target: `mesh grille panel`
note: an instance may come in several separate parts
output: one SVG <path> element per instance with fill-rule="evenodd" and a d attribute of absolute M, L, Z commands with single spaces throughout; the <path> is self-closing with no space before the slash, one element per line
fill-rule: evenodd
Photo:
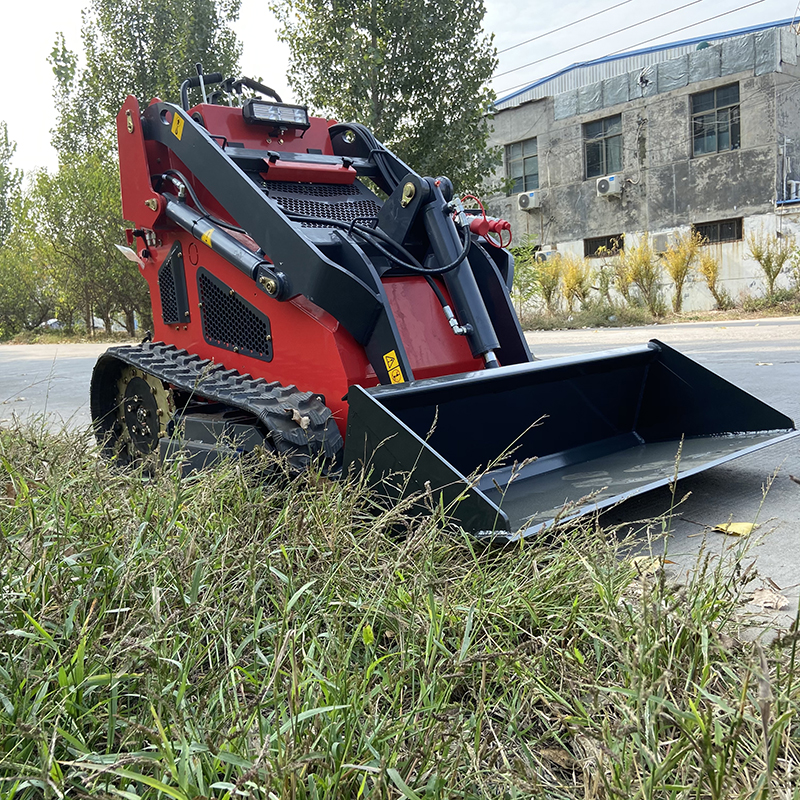
<path fill-rule="evenodd" d="M 357 196 L 361 194 L 361 189 L 357 184 L 345 185 L 340 185 L 326 184 L 322 185 L 293 183 L 280 181 L 268 181 L 267 186 L 270 196 L 277 194 L 285 194 L 289 193 L 297 195 L 322 197 L 343 196 Z"/>
<path fill-rule="evenodd" d="M 373 200 L 362 200 L 333 203 L 328 203 L 283 196 L 274 196 L 273 198 L 281 207 L 286 212 L 300 215 L 333 219 L 345 222 L 350 222 L 356 219 L 377 217 L 381 207 Z M 321 227 L 319 223 L 301 223 L 305 227 Z"/>
<path fill-rule="evenodd" d="M 272 358 L 272 348 L 269 318 L 237 295 L 228 287 L 204 270 L 198 270 L 198 284 L 202 307 L 203 334 L 206 341 L 213 345 L 269 362 Z"/>
<path fill-rule="evenodd" d="M 164 324 L 175 324 L 179 322 L 179 316 L 176 289 L 172 268 L 171 259 L 167 258 L 159 270 L 158 279 L 162 312 L 162 317 Z"/>

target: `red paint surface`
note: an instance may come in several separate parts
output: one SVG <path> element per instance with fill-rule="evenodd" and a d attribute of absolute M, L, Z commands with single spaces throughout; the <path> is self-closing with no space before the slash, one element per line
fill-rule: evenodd
<path fill-rule="evenodd" d="M 350 385 L 374 386 L 378 381 L 359 343 L 331 316 L 303 297 L 280 303 L 258 289 L 256 284 L 206 246 L 175 226 L 163 214 L 164 201 L 151 185 L 150 176 L 175 168 L 190 181 L 208 210 L 226 220 L 231 218 L 166 146 L 143 140 L 137 100 L 129 96 L 118 117 L 118 128 L 124 216 L 138 227 L 154 229 L 159 240 L 141 270 L 149 284 L 154 322 L 154 339 L 164 341 L 235 370 L 323 395 L 344 435 L 347 415 L 345 396 Z M 416 379 L 480 369 L 482 361 L 472 358 L 465 338 L 454 335 L 433 292 L 422 277 L 386 278 L 385 289 Z M 274 359 L 267 362 L 209 344 L 203 336 L 196 271 L 205 268 L 270 319 Z M 311 119 L 311 128 L 305 132 L 289 131 L 277 140 L 264 127 L 245 123 L 238 108 L 202 105 L 190 110 L 200 112 L 210 133 L 226 137 L 227 142 L 254 149 L 305 153 L 310 148 L 332 156 L 327 120 Z M 157 273 L 175 240 L 182 243 L 191 320 L 184 325 L 163 325 Z M 355 171 L 348 167 L 322 167 L 317 171 L 311 164 L 292 174 L 291 170 L 270 168 L 267 177 L 323 183 L 353 182 Z M 126 109 L 134 119 L 134 133 L 128 133 Z M 158 207 L 153 212 L 144 201 L 157 199 Z"/>

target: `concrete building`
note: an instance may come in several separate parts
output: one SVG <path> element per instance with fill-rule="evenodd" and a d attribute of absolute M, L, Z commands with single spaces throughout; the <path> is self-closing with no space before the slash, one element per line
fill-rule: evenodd
<path fill-rule="evenodd" d="M 509 192 L 491 199 L 492 212 L 510 220 L 516 240 L 527 234 L 536 236 L 543 248 L 593 257 L 600 246 L 629 245 L 648 231 L 657 250 L 663 250 L 671 235 L 694 229 L 704 236 L 722 264 L 722 284 L 732 297 L 762 294 L 765 286 L 760 268 L 749 256 L 746 238 L 751 231 L 789 235 L 800 233 L 800 70 L 796 29 L 787 20 L 578 63 L 497 101 L 491 143 L 503 148 L 503 170 L 496 177 L 506 179 Z M 714 303 L 704 284 L 696 280 L 685 294 L 684 309 L 712 308 Z"/>

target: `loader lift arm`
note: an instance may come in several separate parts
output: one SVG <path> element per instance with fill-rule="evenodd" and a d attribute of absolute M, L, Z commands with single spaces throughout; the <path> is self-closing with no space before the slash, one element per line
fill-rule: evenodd
<path fill-rule="evenodd" d="M 238 226 L 247 231 L 272 264 L 264 266 L 256 279 L 263 277 L 277 282 L 276 297 L 284 300 L 301 294 L 336 318 L 364 348 L 371 363 L 383 383 L 391 382 L 382 355 L 391 351 L 396 352 L 404 374 L 413 379 L 412 369 L 393 319 L 388 311 L 388 301 L 375 267 L 365 258 L 357 258 L 354 247 L 349 248 L 348 270 L 326 257 L 314 243 L 300 232 L 298 225 L 290 221 L 274 201 L 267 197 L 197 122 L 179 108 L 168 103 L 153 103 L 144 111 L 143 122 L 145 139 L 158 142 L 169 148 L 186 167 L 217 200 Z M 182 126 L 175 125 L 176 115 L 183 120 Z M 175 130 L 182 130 L 179 138 Z"/>

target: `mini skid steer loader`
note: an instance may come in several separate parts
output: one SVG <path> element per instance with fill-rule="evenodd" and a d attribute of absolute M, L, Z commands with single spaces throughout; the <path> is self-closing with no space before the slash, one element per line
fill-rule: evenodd
<path fill-rule="evenodd" d="M 103 450 L 123 462 L 174 451 L 196 466 L 223 455 L 265 447 L 286 455 L 298 469 L 318 455 L 345 471 L 363 466 L 390 493 L 427 492 L 444 503 L 456 521 L 476 535 L 512 539 L 536 532 L 556 518 L 567 519 L 672 481 L 679 449 L 678 476 L 689 475 L 797 434 L 792 420 L 657 340 L 627 349 L 539 361 L 531 355 L 510 299 L 514 261 L 497 240 L 508 224 L 464 211 L 447 178 L 422 177 L 385 148 L 364 126 L 309 117 L 304 107 L 282 103 L 274 91 L 250 79 L 199 73 L 182 85 L 180 106 L 153 99 L 145 109 L 130 95 L 117 118 L 124 217 L 134 223 L 127 252 L 149 284 L 154 322 L 153 342 L 109 349 L 94 366 L 90 409 Z M 203 102 L 189 106 L 191 89 L 201 89 Z"/>

